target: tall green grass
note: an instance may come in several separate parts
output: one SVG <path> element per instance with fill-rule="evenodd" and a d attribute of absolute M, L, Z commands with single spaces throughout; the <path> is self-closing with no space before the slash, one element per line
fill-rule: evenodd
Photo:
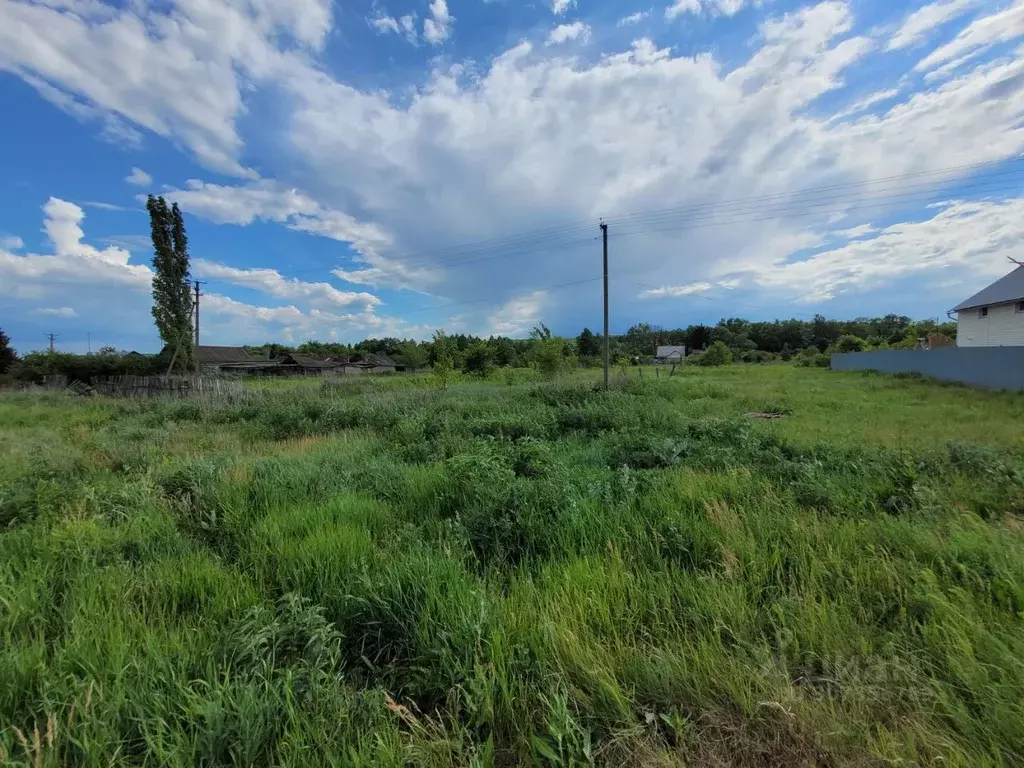
<path fill-rule="evenodd" d="M 466 382 L 439 391 L 424 377 L 294 386 L 276 382 L 229 401 L 160 403 L 18 395 L 0 397 L 0 756 L 14 765 L 119 765 L 752 765 L 1015 764 L 1024 761 L 1024 474 L 1019 439 L 1021 397 L 770 365 L 624 380 L 605 393 L 586 374 L 556 382 Z M 744 415 L 765 410 L 789 415 L 768 423 Z"/>

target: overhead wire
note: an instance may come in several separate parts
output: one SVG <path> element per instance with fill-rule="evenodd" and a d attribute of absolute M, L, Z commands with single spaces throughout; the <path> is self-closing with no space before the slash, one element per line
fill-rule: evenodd
<path fill-rule="evenodd" d="M 754 203 L 768 203 L 770 207 L 811 203 L 821 207 L 825 202 L 819 196 L 825 192 L 840 190 L 853 190 L 868 186 L 915 178 L 944 176 L 1017 162 L 1023 158 L 1019 156 L 1012 159 L 966 164 L 927 171 L 893 175 L 880 178 L 721 201 L 717 201 L 603 217 L 606 223 L 630 226 L 640 221 L 659 222 L 688 214 L 704 216 L 712 212 L 747 213 L 758 209 Z M 523 249 L 544 245 L 558 246 L 565 238 L 577 236 L 594 227 L 598 219 L 590 219 L 491 239 L 395 255 L 385 257 L 390 261 L 397 262 L 404 269 L 426 266 L 460 266 L 464 264 L 492 260 L 529 252 Z M 903 189 L 936 185 L 947 186 L 954 180 L 944 179 L 915 185 L 907 185 Z M 289 274 L 305 274 L 323 271 L 323 266 L 304 270 L 289 270 Z M 1024 172 L 1023 169 L 1009 169 L 992 175 L 1008 175 Z M 858 193 L 830 197 L 833 203 Z M 800 201 L 801 196 L 817 195 L 819 199 Z M 900 189 L 883 189 L 887 192 L 896 192 Z M 491 255 L 495 258 L 476 258 Z"/>

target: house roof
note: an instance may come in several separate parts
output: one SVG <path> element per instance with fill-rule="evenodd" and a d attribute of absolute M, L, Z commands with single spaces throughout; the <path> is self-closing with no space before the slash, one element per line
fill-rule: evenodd
<path fill-rule="evenodd" d="M 657 346 L 656 357 L 658 358 L 685 357 L 685 346 L 680 345 L 676 346 Z"/>
<path fill-rule="evenodd" d="M 1024 300 L 1024 267 L 1019 267 L 956 306 L 953 310 L 957 312 L 981 307 Z"/>
<path fill-rule="evenodd" d="M 347 362 L 352 365 L 358 365 L 366 367 L 395 367 L 395 362 L 385 355 L 368 353 L 355 355 Z"/>
<path fill-rule="evenodd" d="M 208 346 L 200 346 L 197 349 L 198 362 L 205 364 L 239 363 L 252 362 L 266 362 L 261 358 L 252 355 L 242 347 Z"/>
<path fill-rule="evenodd" d="M 314 369 L 330 369 L 339 367 L 339 363 L 328 359 L 324 359 L 302 354 L 290 353 L 282 358 L 282 362 L 286 364 L 294 364 L 303 368 Z"/>

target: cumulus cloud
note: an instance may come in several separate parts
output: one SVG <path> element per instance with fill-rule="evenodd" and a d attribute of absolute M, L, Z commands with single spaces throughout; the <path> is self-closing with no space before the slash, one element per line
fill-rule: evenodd
<path fill-rule="evenodd" d="M 0 236 L 0 250 L 5 250 L 12 251 L 21 249 L 24 245 L 23 240 L 19 237 L 11 235 L 7 235 L 3 236 Z"/>
<path fill-rule="evenodd" d="M 446 0 L 432 0 L 429 6 L 431 16 L 424 20 L 423 36 L 427 42 L 436 45 L 441 44 L 451 35 L 451 27 L 454 20 L 449 11 Z"/>
<path fill-rule="evenodd" d="M 589 26 L 579 21 L 560 25 L 551 30 L 547 39 L 547 45 L 551 45 L 558 44 L 577 39 L 584 41 L 588 40 L 591 32 Z"/>
<path fill-rule="evenodd" d="M 454 301 L 488 298 L 499 308 L 524 289 L 590 276 L 599 257 L 596 217 L 609 217 L 613 235 L 613 259 L 622 272 L 652 285 L 717 284 L 740 272 L 757 291 L 790 289 L 781 276 L 788 261 L 831 242 L 832 225 L 878 190 L 881 177 L 1012 158 L 1024 149 L 1024 56 L 1019 50 L 988 60 L 977 54 L 1009 38 L 1022 2 L 988 9 L 928 59 L 927 73 L 959 61 L 940 82 L 891 71 L 867 97 L 853 87 L 867 70 L 877 75 L 870 53 L 889 41 L 858 32 L 850 5 L 831 0 L 783 15 L 766 3 L 770 18 L 759 25 L 748 53 L 676 52 L 645 39 L 594 58 L 570 59 L 529 43 L 520 43 L 474 67 L 437 60 L 423 84 L 394 93 L 360 88 L 339 80 L 316 61 L 317 40 L 290 30 L 264 35 L 257 3 L 241 15 L 246 33 L 219 51 L 194 39 L 199 11 L 192 4 L 148 6 L 139 42 L 151 70 L 175 86 L 136 87 L 121 68 L 81 64 L 111 25 L 129 30 L 136 10 L 118 10 L 104 23 L 45 8 L 17 16 L 28 37 L 45 40 L 51 13 L 60 17 L 58 39 L 73 42 L 65 64 L 39 61 L 5 38 L 7 26 L 0 24 L 0 62 L 25 78 L 40 77 L 58 91 L 141 129 L 160 130 L 209 164 L 214 157 L 240 165 L 242 143 L 236 124 L 249 92 L 285 93 L 272 135 L 289 161 L 278 166 L 280 178 L 223 185 L 195 182 L 171 193 L 191 212 L 240 225 L 261 219 L 355 244 L 365 262 L 337 268 L 336 277 L 364 285 L 417 288 Z M 699 220 L 669 219 L 677 231 L 630 231 L 615 213 L 700 205 L 727 208 L 729 201 L 761 195 L 787 196 L 802 188 L 852 183 L 856 190 L 835 204 Z M 477 250 L 485 264 L 453 262 L 454 246 L 568 223 L 593 221 L 564 242 L 547 236 Z M 700 13 L 726 15 L 747 5 L 716 0 L 689 4 Z M 187 79 L 204 68 L 218 89 L 189 91 Z M 546 307 L 553 319 L 585 300 L 575 295 Z M 637 291 L 612 285 L 625 315 Z M 182 57 L 163 57 L 161 47 L 181 39 Z M 930 177 L 953 184 L 964 173 Z"/>
<path fill-rule="evenodd" d="M 332 22 L 330 0 L 252 0 L 244 5 L 226 0 L 180 0 L 167 9 L 160 4 L 130 3 L 120 9 L 104 5 L 104 13 L 80 12 L 85 7 L 96 9 L 97 5 L 63 2 L 46 5 L 0 0 L 0 69 L 19 75 L 45 98 L 82 120 L 100 120 L 106 130 L 123 139 L 139 138 L 130 123 L 168 138 L 180 139 L 204 163 L 213 169 L 244 176 L 256 175 L 237 161 L 243 145 L 235 123 L 245 112 L 243 93 L 248 84 L 282 77 L 303 67 L 301 53 L 277 47 L 282 37 L 309 51 L 321 50 Z"/>
<path fill-rule="evenodd" d="M 385 15 L 379 15 L 368 20 L 371 26 L 380 33 L 393 32 L 397 34 L 399 31 L 399 25 L 396 19 Z"/>
<path fill-rule="evenodd" d="M 133 167 L 130 174 L 124 179 L 128 183 L 137 186 L 145 187 L 151 185 L 153 180 L 151 175 L 140 168 L 136 167 Z"/>
<path fill-rule="evenodd" d="M 344 212 L 326 208 L 308 195 L 294 188 L 288 188 L 267 179 L 238 187 L 207 183 L 197 180 L 188 180 L 185 189 L 173 189 L 164 194 L 185 210 L 218 223 L 246 225 L 258 219 L 281 223 L 294 230 L 312 233 L 348 243 L 363 251 L 373 251 L 390 243 L 390 235 L 378 225 L 358 221 Z"/>
<path fill-rule="evenodd" d="M 703 12 L 713 15 L 730 17 L 738 13 L 747 4 L 747 0 L 674 0 L 673 4 L 666 8 L 665 15 L 666 20 L 672 20 L 681 15 L 687 13 L 697 14 Z M 760 0 L 755 0 L 754 5 L 760 5 Z"/>
<path fill-rule="evenodd" d="M 353 305 L 374 306 L 380 303 L 380 299 L 373 294 L 362 292 L 342 291 L 325 282 L 308 282 L 286 277 L 274 269 L 264 268 L 244 269 L 232 267 L 203 259 L 197 259 L 193 261 L 194 270 L 199 277 L 227 282 L 254 289 L 283 300 L 292 301 L 304 301 L 313 306 L 346 307 Z"/>
<path fill-rule="evenodd" d="M 18 255 L 0 248 L 0 293 L 16 298 L 33 299 L 66 295 L 69 286 L 121 288 L 137 292 L 150 290 L 151 272 L 146 265 L 129 264 L 130 255 L 128 251 L 115 246 L 100 249 L 83 242 L 84 234 L 81 224 L 85 217 L 82 209 L 73 203 L 51 197 L 43 207 L 44 219 L 43 227 L 53 247 L 53 254 L 39 254 L 29 253 Z"/>
<path fill-rule="evenodd" d="M 576 7 L 577 0 L 551 0 L 551 6 L 552 12 L 556 15 L 561 15 L 571 8 Z"/>
<path fill-rule="evenodd" d="M 514 336 L 522 334 L 542 321 L 541 314 L 547 298 L 547 291 L 539 290 L 525 295 L 512 298 L 494 312 L 489 318 L 489 330 L 492 335 Z"/>
<path fill-rule="evenodd" d="M 898 278 L 958 268 L 973 281 L 1001 275 L 1007 271 L 1008 257 L 1017 253 L 1024 238 L 1024 199 L 1017 198 L 1008 200 L 948 203 L 929 219 L 891 225 L 869 239 L 858 239 L 840 247 L 819 253 L 802 260 L 768 265 L 756 274 L 756 280 L 761 286 L 799 291 L 801 301 L 816 302 L 830 299 L 843 292 L 862 291 L 889 285 Z"/>

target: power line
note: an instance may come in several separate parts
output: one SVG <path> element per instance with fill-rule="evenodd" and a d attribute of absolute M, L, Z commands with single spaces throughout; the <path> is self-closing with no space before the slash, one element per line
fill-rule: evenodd
<path fill-rule="evenodd" d="M 886 182 L 903 180 L 928 176 L 943 176 L 963 171 L 970 171 L 1020 161 L 1024 156 L 1019 155 L 1015 158 L 949 167 L 936 170 L 894 175 L 855 182 L 801 189 L 790 192 L 782 192 L 715 202 L 636 212 L 606 218 L 617 223 L 630 218 L 669 213 L 693 209 L 698 210 L 709 207 L 730 204 L 739 204 L 754 203 L 781 197 L 797 197 L 807 195 L 815 195 L 840 189 L 858 188 Z M 931 183 L 949 183 L 944 181 Z"/>
<path fill-rule="evenodd" d="M 687 297 L 737 306 L 754 309 L 770 309 L 770 307 L 739 302 L 732 302 L 724 298 L 706 295 L 702 293 L 693 292 L 695 293 L 685 294 L 676 298 Z M 663 290 L 664 286 L 660 288 L 633 280 L 633 284 L 646 289 L 657 291 Z M 792 314 L 806 317 L 815 315 L 811 313 L 796 312 L 789 310 Z M 806 298 L 810 294 L 806 294 L 791 298 L 795 299 Z"/>
<path fill-rule="evenodd" d="M 810 205 L 773 209 L 769 215 L 750 218 L 739 217 L 720 221 L 710 220 L 713 216 L 696 219 L 697 223 L 689 223 L 663 227 L 642 228 L 618 234 L 615 237 L 621 237 L 662 232 L 667 232 L 772 220 L 784 216 L 791 218 L 819 215 L 823 212 L 821 205 L 832 205 L 826 202 L 820 205 Z M 883 207 L 895 202 L 903 204 L 934 201 L 940 191 L 936 190 L 933 194 L 908 198 L 904 195 L 891 195 L 868 199 L 863 204 L 844 206 L 843 211 L 852 211 Z M 993 187 L 986 190 L 990 193 L 1019 189 L 1018 183 L 1008 184 L 1004 182 L 1001 186 Z M 753 210 L 743 213 L 764 213 L 764 211 Z"/>
<path fill-rule="evenodd" d="M 602 280 L 602 276 L 596 277 L 559 284 L 537 287 L 525 291 L 521 293 L 508 296 L 503 299 L 506 303 L 515 299 L 529 296 L 540 291 L 546 291 L 555 290 Z M 403 316 L 409 314 L 420 312 L 444 309 L 480 303 L 487 303 L 493 299 L 485 298 L 414 309 L 400 312 Z"/>
<path fill-rule="evenodd" d="M 858 189 L 868 186 L 909 179 L 944 176 L 1003 165 L 1021 160 L 1021 156 L 1008 159 L 967 164 L 873 179 L 757 196 L 630 213 L 605 217 L 607 222 L 632 226 L 642 221 L 652 223 L 689 214 L 708 214 L 712 212 L 747 213 L 761 209 L 749 207 L 755 203 L 769 203 L 768 208 L 812 203 L 819 207 L 825 204 L 820 197 L 821 193 Z M 590 229 L 594 223 L 592 219 L 485 240 L 385 257 L 405 270 L 421 266 L 456 267 L 533 252 L 533 248 L 573 244 L 589 240 L 566 240 Z M 903 189 L 932 186 L 940 188 L 950 185 L 953 179 L 940 179 L 913 185 L 906 185 Z M 322 273 L 325 267 L 289 271 L 290 275 Z M 1008 175 L 1022 173 L 1024 169 L 1008 169 L 989 176 Z M 860 195 L 852 193 L 833 197 L 830 202 L 837 203 L 845 197 Z M 801 197 L 814 195 L 818 199 L 801 201 Z M 880 190 L 887 192 L 898 192 L 899 188 Z M 965 189 L 978 184 L 959 187 Z"/>

